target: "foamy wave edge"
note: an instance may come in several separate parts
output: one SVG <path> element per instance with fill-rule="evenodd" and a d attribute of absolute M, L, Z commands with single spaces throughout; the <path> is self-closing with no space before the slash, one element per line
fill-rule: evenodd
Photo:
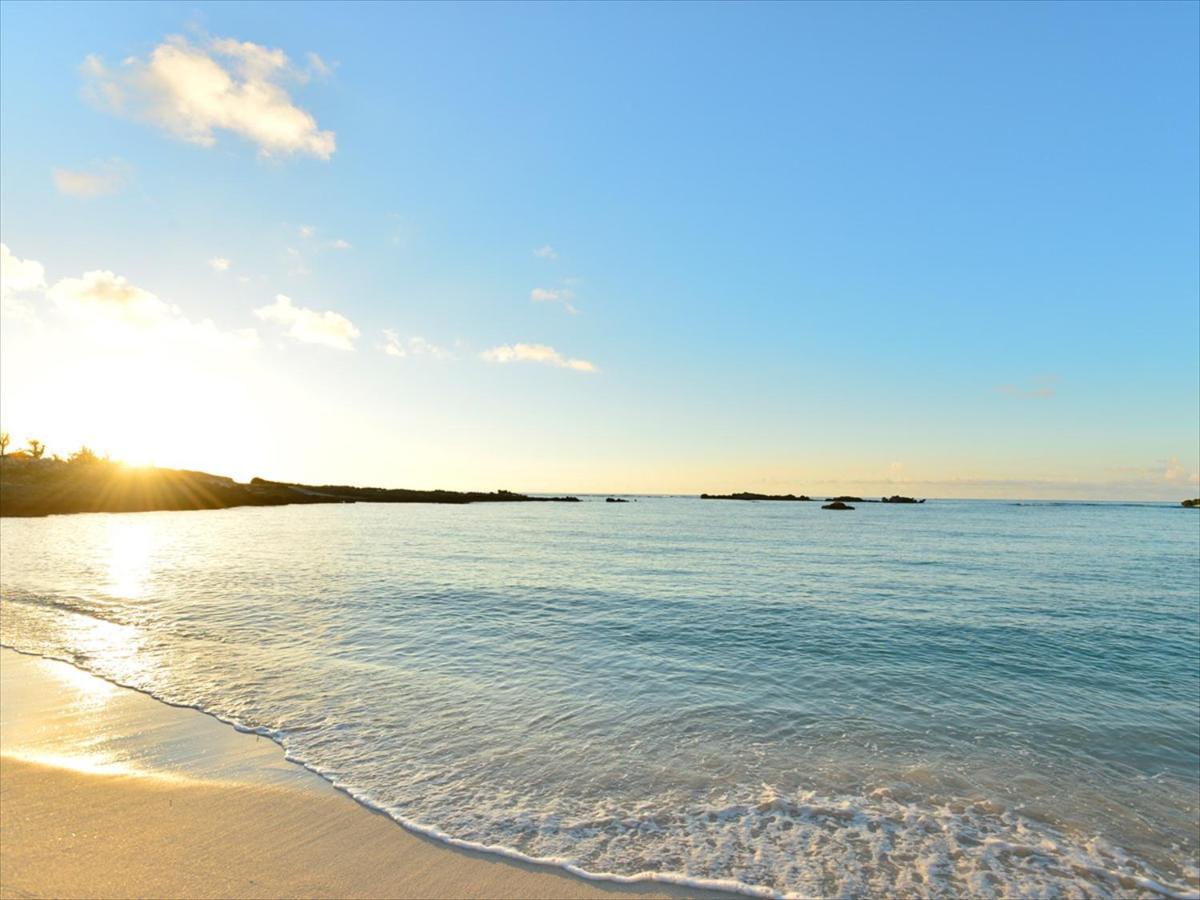
<path fill-rule="evenodd" d="M 120 688 L 138 693 L 166 706 L 194 711 L 210 717 L 239 732 L 267 738 L 280 747 L 285 760 L 315 775 L 366 809 L 383 814 L 405 830 L 459 849 L 485 853 L 534 865 L 560 870 L 587 881 L 620 884 L 661 884 L 722 892 L 736 895 L 784 900 L 803 900 L 803 894 L 777 892 L 771 889 L 734 880 L 698 878 L 681 873 L 647 871 L 629 875 L 610 872 L 594 872 L 581 868 L 565 858 L 530 856 L 512 848 L 461 839 L 430 825 L 424 825 L 397 815 L 365 792 L 357 792 L 336 780 L 334 776 L 291 754 L 286 744 L 286 733 L 259 726 L 250 726 L 197 705 L 173 701 L 141 688 L 109 677 L 69 658 L 24 649 L 0 640 L 0 647 L 26 656 L 59 662 Z M 1088 865 L 1089 869 L 1099 876 L 1116 879 L 1132 879 L 1138 887 L 1170 900 L 1200 900 L 1200 894 L 1185 887 L 1164 884 L 1151 878 L 1112 871 L 1101 865 Z"/>
<path fill-rule="evenodd" d="M 133 685 L 127 684 L 90 669 L 69 658 L 27 650 L 0 640 L 0 647 L 26 656 L 63 663 L 117 687 L 138 693 L 166 706 L 194 711 L 210 717 L 242 733 L 265 737 L 279 746 L 286 760 L 317 776 L 366 809 L 381 813 L 406 830 L 460 849 L 486 853 L 548 868 L 560 869 L 574 876 L 590 881 L 624 884 L 644 884 L 657 883 L 724 892 L 746 896 L 790 900 L 799 896 L 779 893 L 766 888 L 731 880 L 696 878 L 678 873 L 644 872 L 631 875 L 585 870 L 563 858 L 534 857 L 501 845 L 492 845 L 457 838 L 434 826 L 423 825 L 397 815 L 365 793 L 352 791 L 329 774 L 290 753 L 285 742 L 286 734 L 259 726 L 251 726 L 220 715 L 201 706 L 173 701 Z"/>

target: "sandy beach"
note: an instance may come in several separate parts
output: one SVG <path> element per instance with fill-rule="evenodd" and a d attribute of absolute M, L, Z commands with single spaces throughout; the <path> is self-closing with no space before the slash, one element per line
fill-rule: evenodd
<path fill-rule="evenodd" d="M 137 692 L 120 688 L 63 663 L 27 656 L 3 648 L 0 659 L 0 894 L 4 898 L 54 897 L 482 897 L 581 898 L 622 895 L 644 897 L 717 896 L 663 885 L 624 885 L 590 882 L 552 869 L 454 848 L 405 830 L 385 816 L 368 809 L 312 773 L 284 759 L 281 749 L 269 740 L 243 733 L 195 710 L 170 707 Z"/>

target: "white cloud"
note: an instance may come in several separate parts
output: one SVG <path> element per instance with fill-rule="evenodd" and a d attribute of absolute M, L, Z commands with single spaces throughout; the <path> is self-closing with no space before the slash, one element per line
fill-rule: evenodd
<path fill-rule="evenodd" d="M 551 245 L 546 244 L 541 247 L 534 250 L 533 253 L 536 257 L 554 260 L 557 259 L 557 253 Z"/>
<path fill-rule="evenodd" d="M 208 261 L 208 265 L 215 270 L 221 272 L 228 271 L 232 264 L 232 261 L 227 258 L 221 257 L 213 257 Z"/>
<path fill-rule="evenodd" d="M 258 344 L 257 333 L 252 329 L 224 331 L 208 319 L 194 322 L 185 317 L 178 307 L 165 302 L 152 293 L 107 270 L 95 270 L 84 273 L 82 277 L 60 279 L 47 289 L 43 265 L 31 260 L 22 260 L 12 255 L 7 245 L 0 244 L 0 310 L 6 316 L 38 321 L 33 309 L 17 295 L 36 295 L 51 302 L 62 320 L 83 324 L 94 337 L 97 328 L 108 328 L 111 333 L 203 344 L 221 350 L 253 348 Z"/>
<path fill-rule="evenodd" d="M 303 238 L 311 238 L 315 233 L 315 227 L 310 225 L 301 225 L 298 229 L 299 236 Z"/>
<path fill-rule="evenodd" d="M 429 356 L 439 359 L 449 358 L 452 354 L 445 349 L 430 342 L 419 336 L 414 336 L 405 340 L 393 329 L 383 329 L 385 341 L 381 348 L 386 354 L 396 357 L 417 356 Z"/>
<path fill-rule="evenodd" d="M 179 313 L 178 309 L 164 302 L 150 292 L 131 284 L 127 279 L 106 270 L 87 271 L 81 278 L 67 278 L 59 280 L 46 294 L 61 311 L 84 318 L 105 319 L 136 327 L 152 327 L 164 324 Z"/>
<path fill-rule="evenodd" d="M 535 302 L 559 302 L 567 312 L 573 315 L 579 313 L 571 302 L 575 296 L 574 292 L 568 288 L 555 289 L 535 288 L 530 292 L 530 299 Z"/>
<path fill-rule="evenodd" d="M 7 298 L 23 293 L 37 290 L 45 287 L 45 270 L 41 263 L 31 260 L 23 260 L 13 255 L 6 244 L 0 243 L 0 296 Z"/>
<path fill-rule="evenodd" d="M 201 343 L 222 349 L 242 349 L 258 346 L 257 333 L 252 329 L 222 331 L 209 319 L 193 322 L 185 317 L 177 306 L 165 302 L 152 293 L 107 270 L 92 270 L 80 277 L 60 279 L 45 293 L 60 314 L 68 319 L 85 323 L 90 327 L 101 325 L 118 326 L 131 332 Z"/>
<path fill-rule="evenodd" d="M 332 311 L 319 312 L 305 308 L 293 306 L 291 299 L 278 293 L 273 304 L 255 310 L 255 315 L 260 319 L 289 327 L 286 333 L 297 341 L 320 344 L 342 350 L 354 350 L 353 340 L 361 334 L 349 319 Z"/>
<path fill-rule="evenodd" d="M 390 329 L 384 329 L 383 332 L 385 338 L 385 342 L 382 346 L 383 351 L 387 354 L 396 357 L 403 357 L 407 355 L 401 338 L 398 333 Z"/>
<path fill-rule="evenodd" d="M 91 198 L 115 193 L 124 185 L 129 171 L 128 166 L 117 160 L 95 166 L 92 170 L 74 170 L 54 167 L 52 174 L 56 188 L 61 194 L 82 198 Z"/>
<path fill-rule="evenodd" d="M 349 242 L 343 239 L 337 239 L 331 243 L 331 246 L 336 249 L 349 249 L 353 246 Z"/>
<path fill-rule="evenodd" d="M 153 50 L 148 59 L 127 58 L 117 69 L 110 69 L 95 55 L 87 57 L 82 69 L 94 99 L 117 114 L 149 122 L 180 139 L 207 147 L 216 144 L 215 130 L 230 131 L 256 144 L 261 155 L 303 153 L 329 160 L 336 148 L 335 132 L 320 129 L 311 113 L 295 105 L 280 81 L 304 81 L 306 76 L 291 66 L 284 51 L 226 38 L 213 39 L 203 46 L 191 45 L 185 37 L 170 36 Z"/>
<path fill-rule="evenodd" d="M 546 345 L 517 343 L 519 344 L 498 346 L 483 352 L 480 357 L 486 361 L 503 364 L 513 362 L 529 362 L 547 364 L 562 368 L 591 373 L 598 371 L 594 364 L 585 360 L 564 357 L 553 348 Z"/>
<path fill-rule="evenodd" d="M 21 296 L 45 289 L 45 271 L 41 263 L 31 260 L 21 259 L 13 255 L 6 244 L 0 243 L 0 316 L 10 319 L 35 323 L 37 318 L 34 308 Z"/>

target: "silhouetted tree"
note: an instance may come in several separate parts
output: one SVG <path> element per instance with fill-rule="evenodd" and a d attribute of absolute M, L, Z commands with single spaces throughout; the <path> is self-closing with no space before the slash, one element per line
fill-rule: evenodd
<path fill-rule="evenodd" d="M 10 443 L 10 435 L 6 432 L 0 432 L 0 458 L 6 455 L 7 448 Z"/>
<path fill-rule="evenodd" d="M 29 439 L 27 443 L 28 445 L 28 453 L 35 459 L 41 459 L 45 451 L 45 444 L 35 439 Z"/>
<path fill-rule="evenodd" d="M 91 464 L 99 461 L 98 455 L 84 444 L 76 451 L 69 456 L 68 461 L 72 463 L 83 464 Z"/>

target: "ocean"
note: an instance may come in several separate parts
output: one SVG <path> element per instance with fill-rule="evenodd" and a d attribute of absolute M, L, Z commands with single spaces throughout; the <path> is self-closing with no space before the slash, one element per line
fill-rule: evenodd
<path fill-rule="evenodd" d="M 642 497 L 631 503 L 311 506 L 10 519 L 0 521 L 0 642 L 16 649 L 54 657 L 175 704 L 189 705 L 278 741 L 289 756 L 405 825 L 451 842 L 548 862 L 597 878 L 654 878 L 770 896 L 1188 896 L 1200 893 L 1200 513 L 1165 504 L 933 501 L 915 506 L 860 504 L 855 512 L 824 512 L 818 504 Z"/>

